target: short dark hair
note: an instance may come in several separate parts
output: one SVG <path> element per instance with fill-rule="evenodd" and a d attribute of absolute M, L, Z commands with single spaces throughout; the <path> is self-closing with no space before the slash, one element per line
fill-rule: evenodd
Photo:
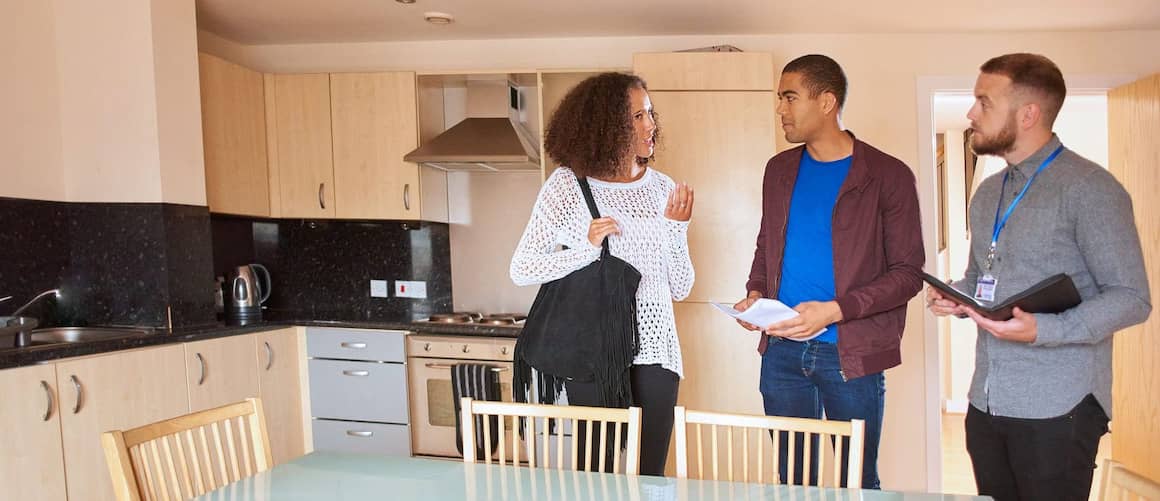
<path fill-rule="evenodd" d="M 1061 72 L 1057 65 L 1045 56 L 1028 53 L 1012 53 L 993 58 L 984 63 L 979 70 L 984 73 L 1002 75 L 1011 79 L 1016 90 L 1033 92 L 1042 97 L 1042 114 L 1048 126 L 1052 125 L 1062 107 L 1067 91 L 1065 82 Z"/>
<path fill-rule="evenodd" d="M 562 165 L 571 168 L 578 176 L 611 177 L 617 175 L 622 168 L 625 157 L 632 151 L 633 129 L 629 99 L 630 88 L 648 89 L 645 81 L 637 76 L 623 73 L 609 72 L 590 77 L 578 84 L 567 93 L 551 117 L 546 129 L 544 145 L 547 154 Z M 654 139 L 659 143 L 660 128 L 657 124 Z"/>
<path fill-rule="evenodd" d="M 836 98 L 839 110 L 843 109 L 848 89 L 848 80 L 841 66 L 833 59 L 824 55 L 812 54 L 799 57 L 789 62 L 783 69 L 782 73 L 796 73 L 801 75 L 803 83 L 808 90 L 811 98 L 816 98 L 824 92 L 831 92 Z"/>

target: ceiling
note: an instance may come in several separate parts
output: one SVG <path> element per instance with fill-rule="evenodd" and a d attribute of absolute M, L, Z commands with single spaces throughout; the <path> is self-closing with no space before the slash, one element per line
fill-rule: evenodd
<path fill-rule="evenodd" d="M 975 0 L 817 0 L 793 3 L 783 0 L 595 0 L 573 1 L 551 0 L 418 0 L 409 5 L 392 0 L 196 0 L 199 28 L 243 44 L 443 40 L 617 36 L 708 35 L 745 35 L 799 33 L 892 33 L 1145 30 L 1160 29 L 1160 0 Z M 452 14 L 456 22 L 443 26 L 431 25 L 423 19 L 427 10 Z"/>

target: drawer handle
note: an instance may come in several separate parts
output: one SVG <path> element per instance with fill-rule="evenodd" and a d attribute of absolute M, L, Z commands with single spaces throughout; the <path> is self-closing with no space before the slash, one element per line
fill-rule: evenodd
<path fill-rule="evenodd" d="M 367 346 L 367 344 L 363 342 L 342 342 L 340 345 L 341 347 L 351 349 L 365 349 Z"/>
<path fill-rule="evenodd" d="M 347 376 L 352 376 L 365 377 L 370 375 L 369 371 L 365 370 L 345 370 L 341 372 Z"/>
<path fill-rule="evenodd" d="M 433 369 L 442 369 L 449 370 L 453 368 L 453 366 L 448 364 L 426 363 L 425 367 Z M 503 372 L 509 369 L 505 367 L 491 367 L 490 369 L 494 372 Z"/>
<path fill-rule="evenodd" d="M 47 404 L 45 412 L 43 416 L 43 421 L 49 421 L 52 415 L 55 404 L 51 387 L 49 385 L 46 381 L 42 380 L 41 385 L 45 392 L 47 400 Z"/>
<path fill-rule="evenodd" d="M 356 437 L 360 437 L 364 438 L 373 436 L 373 431 L 367 431 L 347 430 L 346 433 L 349 436 Z"/>

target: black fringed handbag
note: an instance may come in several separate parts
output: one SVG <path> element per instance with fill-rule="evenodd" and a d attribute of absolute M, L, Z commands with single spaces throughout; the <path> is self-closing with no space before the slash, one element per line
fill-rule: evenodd
<path fill-rule="evenodd" d="M 564 380 L 595 381 L 599 392 L 600 406 L 627 408 L 632 402 L 629 370 L 638 351 L 639 338 L 635 296 L 641 277 L 640 272 L 624 260 L 611 255 L 607 237 L 602 243 L 601 257 L 594 262 L 564 277 L 541 285 L 516 344 L 513 365 L 513 393 L 516 401 L 526 402 L 532 367 L 539 371 L 539 395 L 541 403 L 552 403 Z M 579 178 L 581 189 L 593 219 L 600 217 L 587 178 Z"/>

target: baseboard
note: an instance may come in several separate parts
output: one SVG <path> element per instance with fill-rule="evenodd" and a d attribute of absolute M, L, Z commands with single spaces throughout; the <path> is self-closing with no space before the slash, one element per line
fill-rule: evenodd
<path fill-rule="evenodd" d="M 968 399 L 948 399 L 944 401 L 944 412 L 952 414 L 966 414 L 969 403 Z"/>

